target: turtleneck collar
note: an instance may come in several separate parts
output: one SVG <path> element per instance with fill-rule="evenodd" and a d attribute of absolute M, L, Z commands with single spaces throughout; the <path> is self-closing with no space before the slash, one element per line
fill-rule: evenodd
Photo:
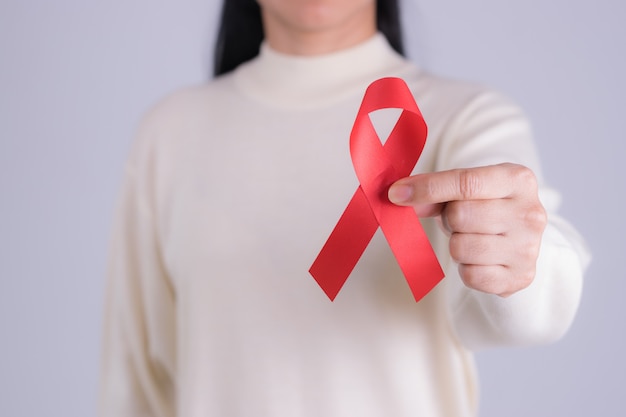
<path fill-rule="evenodd" d="M 256 100 L 278 107 L 293 109 L 309 109 L 331 104 L 354 94 L 362 94 L 369 83 L 378 78 L 389 76 L 401 76 L 408 71 L 415 71 L 415 67 L 394 51 L 382 34 L 378 33 L 370 39 L 356 46 L 326 55 L 308 56 L 287 55 L 274 50 L 265 43 L 261 46 L 260 54 L 252 60 L 239 66 L 234 73 L 234 79 L 237 86 L 242 92 Z"/>

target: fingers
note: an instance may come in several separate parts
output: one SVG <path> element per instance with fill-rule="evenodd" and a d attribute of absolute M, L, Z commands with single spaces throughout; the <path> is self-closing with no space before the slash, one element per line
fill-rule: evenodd
<path fill-rule="evenodd" d="M 511 198 L 521 193 L 536 193 L 537 188 L 535 176 L 531 170 L 522 166 L 508 163 L 498 165 L 421 174 L 399 180 L 390 187 L 388 194 L 390 201 L 399 205 L 423 205 L 445 203 L 451 201 L 460 201 Z"/>
<path fill-rule="evenodd" d="M 509 265 L 511 262 L 511 254 L 507 247 L 509 243 L 507 238 L 501 235 L 488 235 L 459 233 L 455 233 L 450 236 L 449 245 L 450 256 L 457 264 L 490 265 Z"/>
<path fill-rule="evenodd" d="M 512 200 L 504 199 L 493 200 L 455 201 L 446 204 L 442 212 L 442 223 L 445 229 L 450 233 L 500 234 L 506 233 L 517 220 L 510 217 L 519 215 L 514 211 L 515 205 Z"/>
<path fill-rule="evenodd" d="M 393 203 L 404 206 L 412 206 L 420 217 L 433 216 L 441 220 L 441 226 L 450 234 L 449 249 L 451 258 L 458 264 L 461 277 L 467 286 L 483 292 L 507 296 L 527 287 L 533 280 L 543 231 L 547 223 L 546 213 L 538 197 L 536 178 L 530 169 L 516 164 L 501 164 L 491 166 L 454 170 L 418 175 L 402 179 L 393 184 L 388 191 L 389 200 Z"/>
<path fill-rule="evenodd" d="M 457 263 L 462 264 L 485 265 L 503 265 L 509 267 L 519 268 L 523 265 L 534 264 L 540 249 L 540 240 L 529 234 L 512 237 L 507 235 L 473 234 L 461 233 L 454 233 L 450 236 L 449 243 L 449 249 L 451 258 Z"/>
<path fill-rule="evenodd" d="M 538 245 L 530 244 L 526 246 L 518 246 L 512 243 L 511 239 L 500 235 L 474 235 L 455 233 L 450 237 L 450 255 L 457 262 L 460 276 L 466 286 L 482 292 L 504 296 L 508 296 L 529 286 L 534 280 L 536 260 L 539 249 Z"/>
<path fill-rule="evenodd" d="M 535 273 L 534 269 L 519 271 L 512 270 L 512 268 L 500 265 L 493 265 L 485 266 L 460 264 L 458 268 L 460 276 L 467 287 L 486 293 L 507 297 L 518 291 L 528 287 L 532 283 Z"/>
<path fill-rule="evenodd" d="M 534 233 L 524 233 L 518 230 L 514 230 L 509 234 L 487 234 L 453 233 L 450 237 L 449 246 L 450 256 L 459 266 L 459 273 L 466 286 L 479 291 L 506 296 L 525 288 L 532 282 L 535 272 L 536 262 L 540 247 L 540 239 Z"/>

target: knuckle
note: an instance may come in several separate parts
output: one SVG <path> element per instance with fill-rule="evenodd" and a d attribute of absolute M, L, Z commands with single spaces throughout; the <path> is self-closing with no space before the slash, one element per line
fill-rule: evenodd
<path fill-rule="evenodd" d="M 437 201 L 442 192 L 441 187 L 440 181 L 437 180 L 436 177 L 431 176 L 427 176 L 423 184 L 423 191 L 425 195 L 422 197 L 425 197 L 426 201 Z"/>
<path fill-rule="evenodd" d="M 536 262 L 539 252 L 539 243 L 530 243 L 528 244 L 523 246 L 520 254 L 521 258 L 529 262 Z"/>
<path fill-rule="evenodd" d="M 525 211 L 524 216 L 524 223 L 534 230 L 543 230 L 547 223 L 547 214 L 545 208 L 540 204 L 536 204 Z"/>
<path fill-rule="evenodd" d="M 457 202 L 449 202 L 446 206 L 443 214 L 446 226 L 450 232 L 457 232 L 465 230 L 465 225 L 466 225 L 468 216 L 465 209 L 461 203 Z"/>
<path fill-rule="evenodd" d="M 476 268 L 471 268 L 463 264 L 458 264 L 458 270 L 459 274 L 462 280 L 465 285 L 471 288 L 475 288 L 480 286 L 480 278 L 479 280 L 480 275 L 477 273 Z"/>
<path fill-rule="evenodd" d="M 517 183 L 521 185 L 526 189 L 537 190 L 537 180 L 535 175 L 533 171 L 529 168 L 525 166 L 521 165 L 512 165 L 512 174 Z"/>
<path fill-rule="evenodd" d="M 482 292 L 495 294 L 499 291 L 497 278 L 489 269 L 474 265 L 470 266 L 461 264 L 459 267 L 459 274 L 464 284 L 468 287 Z"/>
<path fill-rule="evenodd" d="M 451 258 L 457 263 L 462 261 L 463 257 L 463 240 L 460 234 L 454 233 L 450 236 L 449 243 L 449 250 Z"/>
<path fill-rule="evenodd" d="M 482 187 L 482 183 L 479 176 L 477 175 L 475 171 L 468 169 L 459 169 L 458 180 L 459 182 L 458 186 L 461 197 L 466 200 L 470 200 L 480 193 Z"/>

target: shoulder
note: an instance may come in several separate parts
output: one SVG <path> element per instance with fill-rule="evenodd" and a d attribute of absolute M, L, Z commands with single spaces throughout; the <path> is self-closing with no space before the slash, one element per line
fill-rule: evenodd
<path fill-rule="evenodd" d="M 434 170 L 440 170 L 471 166 L 488 165 L 503 162 L 512 162 L 522 164 L 532 168 L 535 172 L 539 172 L 539 166 L 535 148 L 532 127 L 524 111 L 514 100 L 496 89 L 478 83 L 452 79 L 422 72 L 409 83 L 428 127 L 428 144 L 424 151 L 424 155 L 430 155 L 432 165 L 427 168 Z"/>
<path fill-rule="evenodd" d="M 238 100 L 232 80 L 232 76 L 228 74 L 203 84 L 182 88 L 166 95 L 145 112 L 139 123 L 137 136 L 140 141 L 144 136 L 156 137 L 177 134 L 202 121 L 206 121 L 210 117 L 216 118 L 227 109 L 236 108 L 236 104 L 231 102 Z"/>
<path fill-rule="evenodd" d="M 479 132 L 491 129 L 497 129 L 501 126 L 512 127 L 519 131 L 524 130 L 528 135 L 530 126 L 526 113 L 517 103 L 506 94 L 494 88 L 478 83 L 444 77 L 422 71 L 408 83 L 413 92 L 419 107 L 429 127 L 429 136 L 438 141 L 446 138 L 454 140 Z"/>
<path fill-rule="evenodd" d="M 140 128 L 145 129 L 165 129 L 189 122 L 195 118 L 205 116 L 211 113 L 215 108 L 219 108 L 232 99 L 233 93 L 232 77 L 229 75 L 224 75 L 204 84 L 186 87 L 173 92 L 165 96 L 151 107 L 145 114 L 140 123 Z"/>
<path fill-rule="evenodd" d="M 491 87 L 479 83 L 439 76 L 425 71 L 421 71 L 409 84 L 423 112 L 431 118 L 438 120 L 450 120 L 467 117 L 474 117 L 487 114 L 493 115 L 498 114 L 502 115 L 514 113 L 519 116 L 523 114 L 521 107 L 505 93 Z"/>
<path fill-rule="evenodd" d="M 177 149 L 183 147 L 189 137 L 202 133 L 207 130 L 207 124 L 211 124 L 210 119 L 220 120 L 220 109 L 223 114 L 225 107 L 236 109 L 236 105 L 226 105 L 225 103 L 233 100 L 232 76 L 226 75 L 203 84 L 182 88 L 166 95 L 145 112 L 138 124 L 131 147 L 129 162 L 136 164 L 143 164 L 147 159 L 154 158 L 159 154 L 163 155 L 176 153 Z"/>

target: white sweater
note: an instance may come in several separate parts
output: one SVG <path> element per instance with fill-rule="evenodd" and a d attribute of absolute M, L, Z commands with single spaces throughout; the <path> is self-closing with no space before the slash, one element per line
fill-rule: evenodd
<path fill-rule="evenodd" d="M 222 417 L 340 417 L 470 416 L 476 413 L 477 387 L 470 350 L 493 346 L 544 343 L 557 339 L 568 329 L 577 308 L 587 255 L 577 233 L 555 214 L 559 197 L 543 184 L 528 124 L 518 108 L 499 95 L 474 85 L 444 80 L 425 73 L 394 53 L 380 34 L 352 49 L 320 57 L 288 57 L 264 46 L 259 57 L 207 85 L 178 92 L 157 105 L 144 120 L 129 160 L 113 237 L 105 318 L 100 414 L 109 417 L 141 416 Z M 358 185 L 348 150 L 349 133 L 367 84 L 383 76 L 399 76 L 409 83 L 429 127 L 429 137 L 415 172 L 434 171 L 511 161 L 531 167 L 540 179 L 542 200 L 550 215 L 535 279 L 531 287 L 505 299 L 464 288 L 448 253 L 446 238 L 429 219 L 423 222 L 447 276 L 424 300 L 416 303 L 379 229 L 336 300 L 331 303 L 307 271 Z M 377 116 L 381 131 L 390 128 L 391 111 Z"/>

